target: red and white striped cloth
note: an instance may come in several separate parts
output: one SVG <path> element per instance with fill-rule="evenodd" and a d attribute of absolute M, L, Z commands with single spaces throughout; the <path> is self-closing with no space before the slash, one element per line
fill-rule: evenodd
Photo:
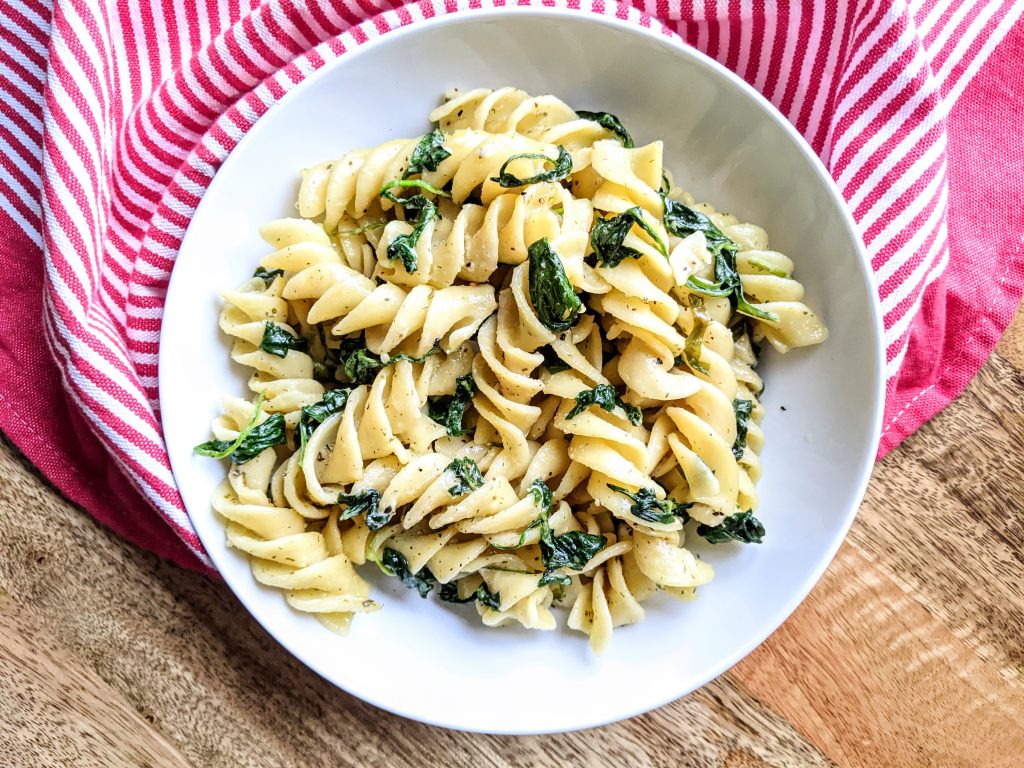
<path fill-rule="evenodd" d="M 0 427 L 64 493 L 123 536 L 187 566 L 209 566 L 174 484 L 162 440 L 157 407 L 157 343 L 167 280 L 190 215 L 226 154 L 270 106 L 306 75 L 370 39 L 422 18 L 504 4 L 498 0 L 428 0 L 398 8 L 382 0 L 4 0 L 0 13 Z M 517 1 L 517 5 L 565 5 L 582 13 L 612 15 L 676 34 L 744 77 L 786 114 L 825 161 L 854 212 L 868 247 L 884 312 L 888 387 L 881 456 L 957 395 L 979 368 L 1012 316 L 1024 286 L 1024 142 L 1019 141 L 1024 83 L 1024 4 L 1010 0 L 833 0 L 792 4 L 767 0 L 636 0 L 635 8 L 595 0 Z"/>

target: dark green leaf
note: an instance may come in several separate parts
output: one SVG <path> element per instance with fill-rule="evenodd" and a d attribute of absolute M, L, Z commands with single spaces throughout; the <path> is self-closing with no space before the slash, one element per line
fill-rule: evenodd
<path fill-rule="evenodd" d="M 788 273 L 781 269 L 772 266 L 762 260 L 750 257 L 747 260 L 749 264 L 760 271 L 781 278 L 787 278 L 789 277 Z"/>
<path fill-rule="evenodd" d="M 289 350 L 305 351 L 307 347 L 306 339 L 292 334 L 280 325 L 270 321 L 265 321 L 263 335 L 259 348 L 266 353 L 279 357 L 284 358 Z"/>
<path fill-rule="evenodd" d="M 498 611 L 500 607 L 500 593 L 491 593 L 485 583 L 480 585 L 477 590 L 465 598 L 458 598 L 459 590 L 456 582 L 450 582 L 441 586 L 439 596 L 442 601 L 459 604 L 469 603 L 475 600 L 486 606 Z"/>
<path fill-rule="evenodd" d="M 337 503 L 346 505 L 346 510 L 339 516 L 339 520 L 347 520 L 360 514 L 364 514 L 367 527 L 373 531 L 379 530 L 390 522 L 395 513 L 394 509 L 380 509 L 381 493 L 375 489 L 370 489 L 362 493 L 354 494 L 340 494 Z"/>
<path fill-rule="evenodd" d="M 606 537 L 587 533 L 582 531 L 569 531 L 562 534 L 551 537 L 547 540 L 542 536 L 540 543 L 542 561 L 547 571 L 563 567 L 579 570 L 584 569 L 586 565 L 607 543 Z"/>
<path fill-rule="evenodd" d="M 714 257 L 715 283 L 693 276 L 689 278 L 686 285 L 690 290 L 707 296 L 718 297 L 729 297 L 736 311 L 754 318 L 776 323 L 779 318 L 774 313 L 763 310 L 750 304 L 744 293 L 742 282 L 736 267 L 736 253 L 739 247 L 722 232 L 706 215 L 679 202 L 663 196 L 665 228 L 676 237 L 686 237 L 698 231 L 703 232 L 709 251 Z"/>
<path fill-rule="evenodd" d="M 737 513 L 724 518 L 718 526 L 711 526 L 700 524 L 696 532 L 710 543 L 717 544 L 732 541 L 738 541 L 746 543 L 762 543 L 765 533 L 764 525 L 753 515 L 751 509 L 745 512 Z"/>
<path fill-rule="evenodd" d="M 616 267 L 624 258 L 640 258 L 641 252 L 629 246 L 624 245 L 624 240 L 635 224 L 650 235 L 663 255 L 668 256 L 667 246 L 647 221 L 640 207 L 635 206 L 614 217 L 596 219 L 590 234 L 590 242 L 597 260 L 597 266 Z"/>
<path fill-rule="evenodd" d="M 570 369 L 570 366 L 561 360 L 550 345 L 546 345 L 538 350 L 543 355 L 543 366 L 549 373 L 554 374 Z"/>
<path fill-rule="evenodd" d="M 502 188 L 511 188 L 544 182 L 558 181 L 569 176 L 573 167 L 571 156 L 564 146 L 558 145 L 558 158 L 552 159 L 542 154 L 532 153 L 523 153 L 511 155 L 502 165 L 496 178 L 492 176 L 491 180 L 497 182 Z M 549 170 L 541 172 L 525 179 L 521 179 L 506 170 L 509 165 L 517 159 L 526 159 L 543 160 L 554 167 Z"/>
<path fill-rule="evenodd" d="M 582 391 L 575 396 L 576 405 L 566 414 L 566 419 L 571 419 L 583 412 L 589 407 L 595 405 L 608 412 L 612 412 L 617 408 L 621 408 L 625 413 L 629 421 L 634 425 L 639 425 L 642 421 L 642 413 L 640 409 L 622 401 L 614 387 L 604 384 L 600 384 L 592 389 Z"/>
<path fill-rule="evenodd" d="M 577 110 L 576 113 L 581 118 L 594 121 L 613 134 L 617 137 L 625 148 L 632 148 L 635 146 L 632 138 L 619 119 L 613 114 L 606 112 L 594 112 Z"/>
<path fill-rule="evenodd" d="M 254 272 L 253 277 L 262 279 L 268 288 L 275 278 L 284 274 L 284 270 L 280 269 L 268 270 L 262 267 L 258 267 Z"/>
<path fill-rule="evenodd" d="M 406 587 L 416 589 L 422 598 L 426 598 L 437 583 L 436 579 L 428 568 L 424 567 L 417 573 L 411 573 L 406 559 L 399 551 L 386 547 L 382 553 L 381 566 L 384 571 L 399 578 Z"/>
<path fill-rule="evenodd" d="M 301 407 L 297 429 L 300 442 L 300 462 L 304 454 L 306 443 L 318 425 L 323 423 L 330 416 L 342 410 L 347 402 L 350 390 L 340 388 L 326 392 L 322 400 L 314 404 Z"/>
<path fill-rule="evenodd" d="M 743 456 L 746 444 L 746 439 L 753 408 L 753 402 L 749 400 L 737 399 L 733 399 L 733 406 L 736 422 L 736 439 L 732 451 L 735 458 L 738 462 Z"/>
<path fill-rule="evenodd" d="M 553 502 L 553 496 L 551 490 L 543 481 L 538 478 L 533 481 L 528 489 L 528 493 L 540 509 L 543 516 L 542 520 L 546 521 L 546 515 L 550 512 Z"/>
<path fill-rule="evenodd" d="M 703 298 L 691 294 L 689 301 L 693 314 L 694 324 L 686 339 L 684 347 L 685 360 L 691 369 L 708 376 L 711 371 L 701 362 L 701 358 L 704 334 L 711 321 L 710 316 L 704 306 Z"/>
<path fill-rule="evenodd" d="M 446 467 L 446 471 L 452 472 L 459 481 L 448 489 L 449 494 L 454 497 L 462 496 L 481 487 L 484 483 L 484 479 L 475 461 L 470 458 L 460 458 L 454 460 Z"/>
<path fill-rule="evenodd" d="M 555 332 L 563 332 L 576 325 L 584 311 L 583 305 L 580 299 L 575 293 L 566 275 L 561 260 L 551 247 L 547 238 L 542 238 L 529 246 L 529 290 L 531 301 L 541 323 L 547 328 Z"/>
<path fill-rule="evenodd" d="M 724 248 L 734 251 L 738 250 L 738 246 L 722 232 L 718 228 L 707 215 L 688 206 L 678 201 L 663 197 L 665 210 L 664 215 L 664 225 L 669 232 L 677 237 L 684 238 L 698 231 L 704 233 L 708 249 L 714 254 Z"/>
<path fill-rule="evenodd" d="M 433 194 L 448 197 L 448 193 L 442 191 L 421 180 L 402 180 L 394 179 L 384 184 L 379 194 L 396 204 L 404 206 L 406 210 L 419 211 L 411 232 L 397 236 L 387 247 L 387 257 L 392 260 L 400 260 L 408 273 L 413 274 L 417 268 L 416 244 L 426 225 L 437 213 L 437 204 L 420 194 L 416 194 L 410 197 L 399 197 L 389 190 L 395 187 L 422 189 Z"/>
<path fill-rule="evenodd" d="M 389 357 L 388 362 L 383 362 L 380 357 L 368 351 L 361 340 L 346 340 L 339 352 L 339 367 L 346 378 L 353 384 L 368 384 L 372 382 L 380 370 L 384 367 L 402 361 L 421 363 L 429 357 L 440 352 L 440 346 L 435 346 L 421 357 L 413 357 L 405 353 L 400 353 Z"/>
<path fill-rule="evenodd" d="M 608 488 L 625 495 L 635 502 L 630 508 L 633 515 L 638 518 L 645 521 L 665 524 L 672 523 L 677 517 L 682 519 L 684 523 L 690 518 L 686 510 L 692 507 L 692 503 L 682 503 L 670 498 L 658 500 L 653 490 L 648 488 L 640 488 L 635 495 L 623 487 L 607 483 Z"/>
<path fill-rule="evenodd" d="M 439 164 L 452 154 L 442 146 L 445 136 L 438 127 L 424 136 L 416 146 L 411 154 L 409 164 L 404 174 L 405 178 L 415 173 L 420 173 L 424 170 L 436 171 Z"/>
<path fill-rule="evenodd" d="M 400 260 L 408 273 L 412 274 L 416 272 L 417 266 L 416 244 L 426 225 L 436 213 L 437 209 L 434 203 L 419 196 L 414 196 L 424 201 L 417 218 L 410 233 L 396 236 L 388 245 L 386 253 L 389 260 Z"/>
<path fill-rule="evenodd" d="M 561 573 L 556 570 L 545 570 L 538 581 L 538 586 L 541 587 L 553 584 L 556 584 L 562 587 L 569 586 L 572 582 L 571 577 L 567 574 Z"/>
<path fill-rule="evenodd" d="M 709 297 L 721 298 L 732 297 L 734 290 L 731 284 L 727 282 L 714 283 L 694 275 L 688 278 L 686 287 L 693 291 Z M 716 265 L 724 258 L 716 255 L 715 259 Z M 720 271 L 716 267 L 716 273 Z"/>
<path fill-rule="evenodd" d="M 475 383 L 471 374 L 457 378 L 454 395 L 447 395 L 435 396 L 428 398 L 428 416 L 434 421 L 446 427 L 447 433 L 454 436 L 464 435 L 465 431 L 462 424 L 466 409 L 471 402 L 476 389 Z"/>
<path fill-rule="evenodd" d="M 203 443 L 193 448 L 196 454 L 219 459 L 230 456 L 232 463 L 243 464 L 254 458 L 267 448 L 286 442 L 284 416 L 279 413 L 273 414 L 262 423 L 257 424 L 265 394 L 261 393 L 256 402 L 253 415 L 250 421 L 233 441 L 214 440 Z"/>
<path fill-rule="evenodd" d="M 750 317 L 770 322 L 778 322 L 779 318 L 775 313 L 755 306 L 750 303 L 743 292 L 741 284 L 736 296 L 736 310 L 741 313 Z"/>
<path fill-rule="evenodd" d="M 448 193 L 436 188 L 424 180 L 398 179 L 389 180 L 381 189 L 379 195 L 396 204 L 415 209 L 421 208 L 422 204 L 418 199 L 426 199 L 418 194 L 409 197 L 399 197 L 389 190 L 396 187 L 420 189 L 438 196 L 451 197 Z"/>
<path fill-rule="evenodd" d="M 310 354 L 314 358 L 313 367 L 314 378 L 318 381 L 334 385 L 337 381 L 336 375 L 340 362 L 340 348 L 328 346 L 326 333 L 322 324 L 315 324 L 316 337 L 310 336 Z M 343 347 L 346 340 L 342 340 Z"/>
<path fill-rule="evenodd" d="M 522 532 L 518 540 L 515 544 L 506 546 L 499 545 L 492 542 L 491 546 L 495 549 L 503 551 L 518 549 L 524 546 L 526 537 L 529 532 L 540 525 L 540 518 L 533 520 Z"/>
<path fill-rule="evenodd" d="M 538 587 L 553 583 L 565 585 L 571 582 L 567 575 L 554 573 L 557 569 L 565 567 L 581 571 L 586 565 L 607 543 L 606 537 L 586 533 L 582 531 L 569 531 L 557 536 L 553 535 L 548 519 L 553 503 L 553 499 L 550 489 L 541 480 L 537 479 L 531 484 L 529 492 L 541 509 L 539 513 L 541 562 L 546 568 L 538 583 Z"/>
<path fill-rule="evenodd" d="M 345 354 L 341 359 L 341 369 L 345 376 L 354 384 L 367 384 L 372 382 L 377 373 L 383 366 L 379 358 L 371 353 L 365 348 L 359 348 Z"/>

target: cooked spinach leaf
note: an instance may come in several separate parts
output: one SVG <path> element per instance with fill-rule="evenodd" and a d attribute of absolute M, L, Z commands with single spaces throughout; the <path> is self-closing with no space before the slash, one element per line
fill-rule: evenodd
<path fill-rule="evenodd" d="M 679 202 L 663 196 L 664 208 L 664 223 L 667 230 L 675 236 L 686 237 L 698 231 L 704 233 L 707 246 L 714 258 L 715 283 L 692 275 L 686 282 L 687 289 L 707 296 L 718 297 L 729 297 L 736 311 L 753 318 L 777 323 L 779 317 L 773 313 L 751 305 L 745 296 L 740 276 L 736 267 L 736 253 L 739 247 L 722 232 L 706 215 Z"/>
<path fill-rule="evenodd" d="M 389 190 L 395 187 L 422 189 L 433 194 L 448 197 L 448 193 L 444 192 L 421 180 L 392 179 L 380 189 L 380 195 L 398 205 L 402 205 L 408 211 L 418 211 L 418 215 L 413 225 L 413 229 L 410 233 L 399 235 L 389 243 L 386 252 L 390 260 L 400 260 L 408 273 L 413 274 L 417 269 L 416 244 L 426 225 L 438 212 L 436 204 L 421 194 L 416 194 L 409 197 L 399 197 Z"/>
<path fill-rule="evenodd" d="M 482 487 L 484 483 L 484 479 L 475 461 L 468 457 L 453 460 L 445 469 L 455 475 L 457 483 L 448 489 L 449 494 L 454 497 L 462 496 Z"/>
<path fill-rule="evenodd" d="M 530 486 L 529 492 L 540 507 L 539 517 L 541 561 L 545 569 L 538 582 L 538 587 L 556 583 L 564 585 L 571 583 L 571 578 L 566 574 L 556 572 L 561 568 L 569 568 L 579 571 L 607 544 L 607 537 L 587 533 L 582 531 L 571 531 L 558 535 L 553 535 L 548 519 L 553 503 L 553 497 L 547 485 L 537 478 Z"/>
<path fill-rule="evenodd" d="M 635 146 L 632 138 L 616 115 L 606 112 L 597 112 L 576 110 L 576 114 L 581 118 L 594 121 L 617 137 L 625 148 L 632 148 Z"/>
<path fill-rule="evenodd" d="M 426 598 L 437 583 L 436 579 L 426 566 L 416 573 L 411 572 L 406 558 L 399 551 L 389 548 L 385 548 L 382 554 L 381 567 L 385 572 L 400 579 L 405 586 L 417 590 L 422 598 Z"/>
<path fill-rule="evenodd" d="M 300 443 L 299 454 L 301 462 L 308 441 L 318 425 L 323 423 L 330 416 L 342 410 L 347 402 L 350 390 L 341 388 L 326 392 L 322 400 L 309 406 L 303 406 L 300 411 L 297 429 Z"/>
<path fill-rule="evenodd" d="M 584 569 L 589 561 L 607 545 L 606 536 L 590 534 L 582 531 L 569 531 L 553 537 L 549 528 L 546 537 L 543 532 L 544 524 L 542 522 L 542 534 L 540 539 L 541 559 L 545 569 L 539 581 L 538 586 L 556 583 L 568 585 L 572 579 L 566 574 L 556 572 L 561 568 L 568 568 L 579 571 Z"/>
<path fill-rule="evenodd" d="M 288 350 L 306 351 L 307 347 L 306 339 L 294 335 L 286 330 L 282 326 L 270 321 L 265 321 L 263 335 L 259 348 L 266 353 L 282 358 L 286 357 Z"/>
<path fill-rule="evenodd" d="M 690 518 L 687 511 L 693 504 L 680 502 L 667 497 L 661 501 L 657 499 L 654 491 L 649 488 L 641 488 L 635 494 L 622 487 L 607 483 L 608 488 L 625 495 L 634 501 L 630 508 L 633 515 L 638 518 L 650 522 L 668 524 L 680 517 L 684 523 Z"/>
<path fill-rule="evenodd" d="M 424 136 L 413 150 L 404 177 L 406 178 L 415 173 L 420 173 L 424 170 L 436 171 L 439 164 L 452 154 L 442 146 L 445 137 L 440 128 L 436 128 Z"/>
<path fill-rule="evenodd" d="M 545 236 L 528 247 L 529 261 L 529 290 L 531 301 L 541 323 L 547 328 L 555 332 L 563 332 L 576 325 L 584 311 L 582 301 L 574 292 L 571 284 L 566 276 L 562 262 Z"/>
<path fill-rule="evenodd" d="M 260 424 L 255 423 L 261 414 L 261 408 L 266 393 L 261 393 L 255 403 L 253 415 L 246 426 L 233 441 L 213 440 L 200 444 L 193 449 L 196 454 L 218 459 L 230 456 L 232 463 L 243 464 L 254 458 L 267 448 L 286 442 L 284 416 L 279 413 L 273 414 Z"/>
<path fill-rule="evenodd" d="M 561 588 L 568 586 L 572 583 L 571 576 L 560 572 L 556 569 L 546 569 L 541 575 L 538 581 L 538 586 L 541 587 L 554 584 Z"/>
<path fill-rule="evenodd" d="M 395 513 L 394 509 L 380 509 L 381 492 L 372 488 L 362 493 L 352 494 L 340 494 L 337 503 L 346 505 L 346 510 L 339 516 L 339 520 L 347 520 L 360 514 L 364 514 L 366 525 L 372 531 L 379 530 L 391 521 Z"/>
<path fill-rule="evenodd" d="M 328 346 L 327 337 L 322 324 L 313 325 L 317 335 L 314 339 L 310 334 L 310 354 L 314 357 L 313 368 L 313 375 L 316 380 L 333 385 L 337 383 L 336 375 L 340 364 L 340 348 Z M 341 346 L 344 347 L 344 339 Z M 314 359 L 319 356 L 320 360 Z"/>
<path fill-rule="evenodd" d="M 537 183 L 558 181 L 567 177 L 572 171 L 573 166 L 571 156 L 564 146 L 559 145 L 557 158 L 553 159 L 542 154 L 532 153 L 522 153 L 511 155 L 502 165 L 497 176 L 490 179 L 496 182 L 503 188 L 513 188 Z M 543 171 L 524 179 L 520 179 L 511 173 L 507 172 L 507 167 L 516 159 L 528 159 L 543 160 L 553 166 L 551 170 Z"/>
<path fill-rule="evenodd" d="M 525 527 L 516 543 L 512 545 L 505 546 L 492 543 L 491 546 L 495 549 L 503 551 L 518 549 L 524 546 L 527 534 L 532 530 L 540 525 L 540 518 L 538 517 Z"/>
<path fill-rule="evenodd" d="M 570 369 L 570 366 L 560 359 L 550 345 L 546 345 L 538 350 L 543 355 L 543 366 L 549 373 L 553 374 Z"/>
<path fill-rule="evenodd" d="M 471 402 L 476 389 L 475 383 L 470 373 L 456 379 L 455 394 L 428 397 L 428 416 L 434 421 L 446 427 L 449 435 L 457 436 L 465 434 L 462 424 L 466 409 Z"/>
<path fill-rule="evenodd" d="M 537 478 L 531 484 L 528 490 L 528 493 L 540 509 L 544 519 L 546 522 L 546 516 L 550 511 L 553 504 L 553 496 L 549 487 L 541 480 Z"/>
<path fill-rule="evenodd" d="M 265 284 L 269 287 L 275 278 L 284 274 L 284 270 L 280 269 L 268 270 L 263 267 L 258 267 L 255 271 L 253 275 L 254 278 L 258 278 L 263 280 Z"/>
<path fill-rule="evenodd" d="M 736 423 L 736 439 L 732 451 L 735 458 L 738 462 L 743 456 L 746 444 L 746 439 L 753 408 L 753 402 L 749 400 L 738 399 L 734 399 L 732 403 L 735 415 Z"/>
<path fill-rule="evenodd" d="M 471 602 L 475 600 L 486 606 L 498 611 L 500 607 L 500 593 L 491 593 L 485 583 L 480 584 L 476 591 L 465 598 L 458 598 L 459 590 L 456 582 L 450 582 L 442 585 L 439 594 L 441 600 L 449 603 L 462 604 Z"/>
<path fill-rule="evenodd" d="M 718 228 L 707 215 L 680 202 L 663 196 L 664 211 L 664 225 L 669 232 L 677 237 L 684 238 L 695 232 L 699 231 L 704 233 L 708 249 L 714 254 L 723 249 L 738 250 L 738 246 L 722 232 Z"/>
<path fill-rule="evenodd" d="M 370 352 L 364 347 L 358 347 L 351 349 L 343 348 L 340 354 L 339 367 L 346 378 L 353 384 L 370 384 L 383 365 L 379 357 Z"/>
<path fill-rule="evenodd" d="M 386 362 L 366 348 L 362 339 L 344 340 L 339 353 L 339 368 L 347 379 L 354 384 L 371 384 L 378 372 L 386 366 L 402 361 L 421 363 L 429 357 L 440 352 L 440 347 L 436 346 L 420 357 L 413 357 L 405 353 L 401 353 L 390 356 Z"/>
<path fill-rule="evenodd" d="M 765 529 L 762 523 L 752 514 L 752 509 L 745 512 L 738 513 L 725 517 L 718 526 L 699 525 L 697 529 L 698 534 L 706 539 L 709 543 L 716 544 L 732 541 L 738 541 L 746 543 L 762 543 L 765 533 Z"/>
<path fill-rule="evenodd" d="M 400 260 L 409 274 L 415 273 L 418 267 L 416 251 L 416 244 L 426 225 L 436 213 L 436 206 L 431 201 L 421 198 L 425 201 L 413 226 L 413 230 L 409 233 L 396 236 L 388 245 L 386 252 L 387 256 L 390 260 Z"/>
<path fill-rule="evenodd" d="M 595 405 L 608 412 L 612 412 L 617 408 L 621 408 L 625 413 L 629 421 L 634 425 L 639 425 L 642 421 L 642 413 L 640 409 L 622 401 L 614 387 L 604 384 L 600 384 L 592 389 L 582 391 L 575 396 L 576 405 L 566 414 L 566 420 L 571 419 L 583 412 L 589 407 Z"/>
<path fill-rule="evenodd" d="M 642 209 L 637 205 L 616 216 L 607 218 L 598 217 L 595 221 L 590 236 L 590 241 L 598 266 L 611 267 L 618 266 L 624 258 L 640 258 L 641 252 L 629 246 L 624 245 L 624 240 L 635 224 L 650 235 L 664 257 L 668 255 L 667 247 L 662 239 L 644 217 Z"/>
<path fill-rule="evenodd" d="M 671 191 L 671 180 L 667 171 L 663 169 L 661 176 L 661 185 L 658 191 L 662 197 L 667 197 Z"/>
<path fill-rule="evenodd" d="M 390 190 L 396 187 L 403 188 L 416 188 L 443 197 L 450 197 L 449 193 L 436 188 L 424 180 L 402 179 L 393 179 L 384 184 L 379 193 L 380 196 L 396 204 L 402 205 L 408 209 L 421 209 L 426 199 L 420 194 L 416 194 L 409 197 L 399 197 Z"/>
<path fill-rule="evenodd" d="M 685 361 L 690 368 L 705 375 L 710 375 L 710 371 L 701 361 L 701 357 L 704 333 L 711 321 L 710 316 L 705 308 L 703 299 L 696 295 L 689 295 L 689 303 L 693 314 L 694 322 L 693 326 L 685 341 L 684 350 Z"/>
<path fill-rule="evenodd" d="M 789 277 L 788 273 L 781 269 L 774 267 L 759 259 L 751 257 L 747 260 L 750 265 L 762 272 L 781 278 L 787 278 Z"/>

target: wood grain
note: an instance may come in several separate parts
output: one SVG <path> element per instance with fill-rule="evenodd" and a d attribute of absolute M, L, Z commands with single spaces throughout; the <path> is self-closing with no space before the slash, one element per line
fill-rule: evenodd
<path fill-rule="evenodd" d="M 3 673 L 0 704 L 0 765 L 56 765 L 101 766 L 115 764 L 176 768 L 187 765 L 183 757 L 159 732 L 154 729 L 109 685 L 68 650 L 57 645 L 49 633 L 37 625 L 29 611 L 13 602 L 7 594 L 0 594 L 0 667 Z"/>
<path fill-rule="evenodd" d="M 647 715 L 600 729 L 548 737 L 491 737 L 448 732 L 391 716 L 341 693 L 293 660 L 256 625 L 222 584 L 171 566 L 118 540 L 58 496 L 5 441 L 0 448 L 0 766 L 141 766 L 675 766 L 757 768 L 764 766 L 1005 767 L 1024 765 L 1024 462 L 1019 438 L 1024 422 L 1024 317 L 1019 316 L 991 361 L 959 400 L 878 465 L 853 532 L 819 586 L 778 632 L 730 673 L 688 697 Z"/>

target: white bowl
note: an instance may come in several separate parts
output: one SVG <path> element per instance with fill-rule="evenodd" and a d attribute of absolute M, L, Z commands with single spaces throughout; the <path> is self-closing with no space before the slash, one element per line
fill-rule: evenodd
<path fill-rule="evenodd" d="M 266 630 L 308 666 L 351 694 L 403 716 L 452 728 L 499 733 L 541 733 L 589 727 L 636 715 L 674 700 L 721 674 L 766 638 L 808 593 L 836 552 L 860 503 L 875 455 L 882 406 L 882 333 L 871 276 L 856 229 L 834 185 L 818 159 L 782 116 L 738 77 L 682 43 L 628 22 L 566 10 L 510 8 L 444 16 L 387 34 L 329 63 L 288 94 L 257 123 L 224 163 L 193 217 L 170 282 L 160 349 L 160 393 L 165 435 L 177 484 L 204 545 L 231 589 Z M 210 508 L 211 493 L 224 476 L 223 464 L 191 454 L 194 445 L 206 439 L 222 393 L 242 394 L 246 375 L 228 361 L 229 343 L 218 333 L 219 289 L 240 283 L 268 250 L 256 234 L 260 224 L 293 211 L 299 169 L 355 148 L 428 131 L 426 116 L 447 88 L 515 85 L 535 94 L 552 93 L 578 108 L 612 111 L 623 120 L 639 143 L 664 139 L 666 165 L 695 196 L 767 229 L 774 247 L 793 257 L 810 305 L 822 314 L 832 334 L 824 346 L 764 360 L 766 433 L 759 517 L 768 527 L 764 545 L 703 547 L 699 553 L 715 566 L 716 576 L 693 603 L 654 598 L 642 623 L 616 630 L 609 651 L 599 658 L 590 653 L 585 636 L 563 628 L 549 633 L 483 627 L 471 607 L 456 610 L 364 569 L 385 607 L 380 613 L 356 617 L 348 637 L 335 636 L 311 617 L 291 611 L 279 592 L 258 586 L 244 557 L 225 546 L 224 528 Z"/>

